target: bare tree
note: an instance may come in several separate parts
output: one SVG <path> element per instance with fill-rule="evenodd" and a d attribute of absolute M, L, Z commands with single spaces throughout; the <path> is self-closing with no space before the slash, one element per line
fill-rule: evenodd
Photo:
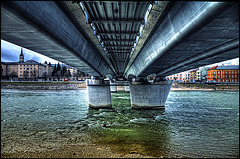
<path fill-rule="evenodd" d="M 29 76 L 29 70 L 28 72 L 27 70 L 23 72 L 23 78 L 25 78 L 25 80 L 28 80 Z"/>
<path fill-rule="evenodd" d="M 32 78 L 33 77 L 36 81 L 37 79 L 38 74 L 35 68 L 33 69 L 35 70 L 31 71 Z"/>

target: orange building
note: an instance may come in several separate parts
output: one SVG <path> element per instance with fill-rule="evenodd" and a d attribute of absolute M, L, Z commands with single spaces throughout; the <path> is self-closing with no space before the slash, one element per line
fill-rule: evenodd
<path fill-rule="evenodd" d="M 209 69 L 208 68 L 207 75 L 207 81 L 210 82 L 239 82 L 239 66 L 231 65 L 233 66 L 216 66 Z"/>

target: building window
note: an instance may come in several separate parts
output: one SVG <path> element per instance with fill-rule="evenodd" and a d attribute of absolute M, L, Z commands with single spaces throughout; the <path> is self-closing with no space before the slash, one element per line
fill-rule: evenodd
<path fill-rule="evenodd" d="M 220 71 L 218 71 L 218 74 L 220 74 Z"/>
<path fill-rule="evenodd" d="M 22 73 L 22 71 L 19 72 Z"/>
<path fill-rule="evenodd" d="M 21 67 L 20 69 L 22 69 Z"/>
<path fill-rule="evenodd" d="M 223 77 L 224 79 L 224 74 Z"/>
<path fill-rule="evenodd" d="M 223 73 L 225 73 L 224 70 Z"/>

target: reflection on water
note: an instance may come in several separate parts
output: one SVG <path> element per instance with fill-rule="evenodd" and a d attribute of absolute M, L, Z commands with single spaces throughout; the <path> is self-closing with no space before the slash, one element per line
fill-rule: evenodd
<path fill-rule="evenodd" d="M 34 147 L 34 150 L 41 150 L 44 146 L 48 149 L 61 144 L 75 144 L 83 142 L 90 142 L 102 145 L 110 146 L 115 152 L 123 154 L 136 153 L 151 156 L 162 157 L 177 157 L 181 156 L 190 157 L 239 157 L 239 92 L 233 91 L 171 91 L 168 98 L 165 109 L 161 110 L 132 110 L 130 107 L 130 100 L 129 93 L 120 92 L 116 93 L 112 93 L 112 101 L 113 109 L 104 109 L 96 110 L 88 108 L 86 88 L 82 90 L 58 91 L 33 91 L 11 90 L 1 90 L 1 147 L 3 152 L 16 151 L 20 149 L 29 150 Z M 82 134 L 86 134 L 90 137 L 82 140 Z"/>

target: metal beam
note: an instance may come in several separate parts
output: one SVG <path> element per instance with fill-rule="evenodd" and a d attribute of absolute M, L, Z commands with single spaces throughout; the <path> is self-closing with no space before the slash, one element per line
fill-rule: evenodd
<path fill-rule="evenodd" d="M 99 2 L 100 4 L 104 2 L 105 3 L 118 3 L 116 4 L 123 3 L 151 3 L 151 4 L 155 2 L 153 1 L 101 1 L 89 0 L 85 0 L 82 2 Z M 80 1 L 72 1 L 72 3 L 78 3 L 82 1 Z"/>
<path fill-rule="evenodd" d="M 131 52 L 131 49 L 116 49 L 118 50 L 114 49 L 109 49 L 106 51 L 127 51 Z"/>
<path fill-rule="evenodd" d="M 117 47 L 118 48 L 127 48 L 125 47 L 129 48 L 133 48 L 133 46 L 104 46 L 107 48 Z"/>
<path fill-rule="evenodd" d="M 119 52 L 121 53 L 117 52 L 114 52 L 109 54 L 129 54 L 129 52 Z"/>
<path fill-rule="evenodd" d="M 137 39 L 131 40 L 118 40 L 114 39 L 116 40 L 101 40 L 101 42 L 135 42 L 136 40 Z"/>
<path fill-rule="evenodd" d="M 123 51 L 119 52 L 119 50 L 109 50 L 111 51 L 108 50 L 109 53 L 130 53 L 130 51 Z"/>
<path fill-rule="evenodd" d="M 134 35 L 139 36 L 139 32 L 127 32 L 123 33 L 111 32 L 98 32 L 97 31 L 96 36 L 99 35 Z"/>
<path fill-rule="evenodd" d="M 90 20 L 89 23 L 101 24 L 104 23 L 109 23 L 116 24 L 114 23 L 125 24 L 144 24 L 144 19 L 140 19 L 142 20 Z"/>

